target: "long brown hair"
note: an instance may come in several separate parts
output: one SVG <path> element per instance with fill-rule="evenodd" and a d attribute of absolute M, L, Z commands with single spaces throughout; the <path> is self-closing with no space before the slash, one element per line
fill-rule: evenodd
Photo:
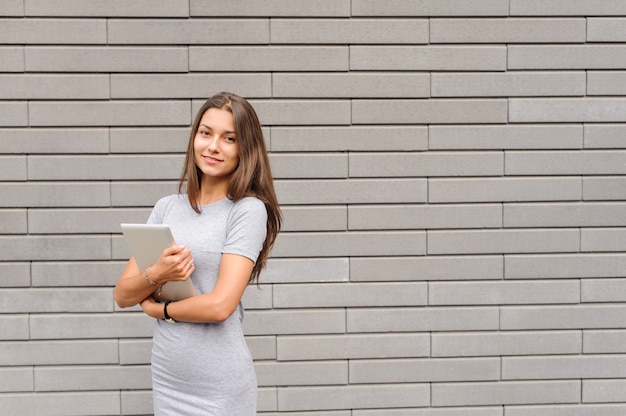
<path fill-rule="evenodd" d="M 228 197 L 235 202 L 245 197 L 250 196 L 256 197 L 265 204 L 268 216 L 266 227 L 266 238 L 249 280 L 251 282 L 258 278 L 261 271 L 264 267 L 277 235 L 281 228 L 282 216 L 275 192 L 271 170 L 263 136 L 261 125 L 255 111 L 248 101 L 237 95 L 226 92 L 221 92 L 208 99 L 199 110 L 193 123 L 187 149 L 185 162 L 179 183 L 179 193 L 181 193 L 186 181 L 188 198 L 192 207 L 197 213 L 201 212 L 199 201 L 202 172 L 196 165 L 194 161 L 194 140 L 204 113 L 211 108 L 215 108 L 228 111 L 233 115 L 239 148 L 239 163 L 237 168 L 231 176 L 228 188 Z"/>

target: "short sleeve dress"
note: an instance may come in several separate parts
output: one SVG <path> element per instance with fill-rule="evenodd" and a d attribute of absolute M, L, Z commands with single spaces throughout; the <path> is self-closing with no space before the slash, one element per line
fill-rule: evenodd
<path fill-rule="evenodd" d="M 241 301 L 234 313 L 224 322 L 203 324 L 182 322 L 170 323 L 163 320 L 156 320 L 152 352 L 153 405 L 155 415 L 216 416 L 256 416 L 257 389 L 256 376 L 251 356 L 244 338 L 242 323 L 244 312 Z M 267 211 L 264 204 L 256 198 L 247 197 L 235 202 L 227 198 L 201 207 L 201 214 L 195 213 L 188 201 L 186 194 L 168 196 L 158 201 L 147 222 L 168 224 L 177 243 L 182 244 L 191 250 L 195 269 L 191 277 L 197 293 L 209 293 L 216 284 L 222 253 L 238 254 L 256 261 L 266 236 Z"/>

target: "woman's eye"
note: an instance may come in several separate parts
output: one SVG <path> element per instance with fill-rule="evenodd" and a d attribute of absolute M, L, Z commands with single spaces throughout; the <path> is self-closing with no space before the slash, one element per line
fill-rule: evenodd
<path fill-rule="evenodd" d="M 235 138 L 233 137 L 226 137 L 225 140 L 230 142 L 234 142 L 235 140 Z"/>

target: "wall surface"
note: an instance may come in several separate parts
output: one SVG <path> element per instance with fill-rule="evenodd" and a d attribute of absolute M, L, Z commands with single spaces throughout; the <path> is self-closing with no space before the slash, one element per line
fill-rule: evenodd
<path fill-rule="evenodd" d="M 626 6 L 622 0 L 160 0 L 3 0 L 0 4 L 0 410 L 1 415 L 143 415 L 151 413 L 150 350 L 153 321 L 137 309 L 119 310 L 111 293 L 129 253 L 119 231 L 119 222 L 144 222 L 157 198 L 175 192 L 191 119 L 204 98 L 225 89 L 249 98 L 263 122 L 285 223 L 260 287 L 247 289 L 245 328 L 259 377 L 259 415 L 346 416 L 623 416 L 626 410 Z"/>

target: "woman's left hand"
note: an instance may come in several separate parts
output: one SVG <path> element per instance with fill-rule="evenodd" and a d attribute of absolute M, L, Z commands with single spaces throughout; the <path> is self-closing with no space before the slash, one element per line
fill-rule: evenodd
<path fill-rule="evenodd" d="M 152 296 L 149 296 L 140 303 L 141 307 L 146 315 L 159 319 L 162 318 L 163 312 L 163 307 L 161 303 L 159 303 L 152 298 Z"/>

